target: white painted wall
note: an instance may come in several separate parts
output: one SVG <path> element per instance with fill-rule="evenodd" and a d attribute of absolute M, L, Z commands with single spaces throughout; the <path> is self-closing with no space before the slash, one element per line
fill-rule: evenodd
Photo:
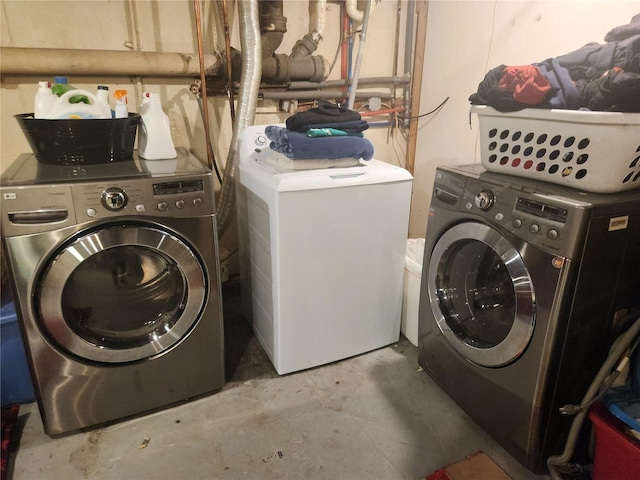
<path fill-rule="evenodd" d="M 500 64 L 520 65 L 535 62 L 572 51 L 591 41 L 601 42 L 608 29 L 628 22 L 640 9 L 640 0 L 519 1 L 511 0 L 484 1 L 430 0 L 421 107 L 419 113 L 430 111 L 449 96 L 449 101 L 438 113 L 421 119 L 419 127 L 410 231 L 411 238 L 424 236 L 434 170 L 437 165 L 479 162 L 476 118 L 469 127 L 469 97 L 488 70 Z M 0 44 L 4 47 L 76 48 L 118 50 L 137 48 L 146 51 L 197 53 L 192 0 L 28 0 L 0 0 Z M 157 91 L 171 120 L 174 144 L 188 148 L 202 160 L 206 159 L 203 128 L 196 100 L 189 90 L 191 79 L 106 78 L 70 77 L 70 81 L 78 87 L 94 90 L 97 84 L 105 83 L 113 90 L 123 88 L 128 89 L 131 110 L 136 112 L 142 91 Z M 2 172 L 22 152 L 29 151 L 29 146 L 12 115 L 32 111 L 37 81 L 46 79 L 2 75 L 0 89 L 0 168 Z M 381 0 L 372 13 L 362 72 L 363 76 L 393 75 L 394 48 L 399 48 L 399 63 L 402 68 L 403 45 L 395 46 L 394 35 L 398 2 L 394 0 Z M 288 32 L 278 52 L 288 53 L 295 42 L 309 31 L 314 6 L 303 0 L 285 0 Z M 399 165 L 405 165 L 406 145 L 402 132 L 371 128 L 366 135 L 376 146 L 376 158 Z M 216 158 L 225 163 L 231 134 L 228 106 L 225 98 L 210 99 L 211 126 Z M 317 53 L 332 61 L 339 41 L 339 3 L 328 2 L 326 33 Z M 224 50 L 211 14 L 212 2 L 203 0 L 205 12 L 203 17 L 206 51 Z M 274 102 L 259 102 L 256 123 L 282 123 L 288 114 L 276 113 Z M 230 1 L 232 44 L 239 49 L 236 2 Z M 406 0 L 400 1 L 403 24 Z M 337 66 L 330 79 L 339 78 Z"/>
<path fill-rule="evenodd" d="M 611 28 L 628 23 L 633 15 L 640 13 L 640 0 L 519 1 L 513 0 L 482 1 L 430 0 L 429 5 L 427 38 L 420 112 L 429 112 L 449 96 L 449 101 L 437 114 L 421 119 L 419 125 L 410 229 L 410 237 L 424 237 L 435 169 L 439 165 L 480 163 L 477 119 L 474 115 L 469 125 L 469 96 L 474 93 L 487 72 L 498 65 L 526 65 L 573 51 L 590 42 L 604 43 L 604 36 Z"/>

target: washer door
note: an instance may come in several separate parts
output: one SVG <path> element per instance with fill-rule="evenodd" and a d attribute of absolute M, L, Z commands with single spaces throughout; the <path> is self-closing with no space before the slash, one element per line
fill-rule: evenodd
<path fill-rule="evenodd" d="M 138 224 L 118 224 L 83 234 L 59 250 L 49 261 L 41 276 L 36 297 L 36 305 L 41 325 L 48 336 L 63 349 L 83 359 L 111 363 L 134 361 L 157 355 L 181 341 L 198 320 L 206 301 L 206 269 L 191 248 L 175 235 L 156 226 L 146 226 Z"/>
<path fill-rule="evenodd" d="M 511 363 L 521 355 L 532 337 L 535 320 L 535 298 L 531 280 L 521 256 L 514 246 L 500 233 L 486 225 L 474 221 L 456 225 L 447 230 L 435 244 L 428 269 L 428 285 L 431 307 L 438 327 L 450 345 L 468 360 L 481 366 L 498 367 Z"/>

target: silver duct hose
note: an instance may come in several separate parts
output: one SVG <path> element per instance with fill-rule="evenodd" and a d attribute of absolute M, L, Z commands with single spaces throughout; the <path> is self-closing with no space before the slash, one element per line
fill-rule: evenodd
<path fill-rule="evenodd" d="M 547 465 L 550 475 L 553 480 L 563 480 L 564 478 L 559 471 L 558 467 L 566 466 L 571 459 L 573 455 L 580 430 L 589 410 L 589 406 L 598 395 L 600 388 L 611 373 L 614 366 L 618 363 L 640 332 L 640 318 L 638 318 L 627 331 L 620 335 L 614 342 L 605 361 L 584 396 L 578 412 L 572 423 L 565 446 L 563 454 L 550 457 L 547 461 Z"/>
<path fill-rule="evenodd" d="M 367 31 L 372 0 L 367 0 L 364 12 L 364 18 L 360 36 L 359 46 L 352 81 L 347 107 L 352 110 L 355 102 L 356 92 L 358 85 L 359 77 Z"/>
<path fill-rule="evenodd" d="M 258 0 L 238 0 L 238 6 L 242 60 L 242 69 L 239 90 L 237 114 L 226 164 L 217 210 L 218 238 L 222 237 L 234 217 L 235 197 L 235 181 L 237 169 L 237 146 L 239 133 L 248 126 L 253 125 L 262 73 L 262 56 Z"/>

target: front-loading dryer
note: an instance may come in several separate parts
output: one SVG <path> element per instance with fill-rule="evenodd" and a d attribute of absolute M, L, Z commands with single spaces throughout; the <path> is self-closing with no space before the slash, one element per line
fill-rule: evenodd
<path fill-rule="evenodd" d="M 419 315 L 419 364 L 458 405 L 528 469 L 544 473 L 548 456 L 562 452 L 572 418 L 559 413 L 560 406 L 579 403 L 597 372 L 624 316 L 640 306 L 640 191 L 608 195 L 584 193 L 577 190 L 511 176 L 486 172 L 480 165 L 437 168 L 426 234 Z"/>
<path fill-rule="evenodd" d="M 107 164 L 59 166 L 36 162 L 34 155 L 21 155 L 1 177 L 0 189 L 2 197 L 2 241 L 7 255 L 20 324 L 45 431 L 54 436 L 114 421 L 178 403 L 219 390 L 224 384 L 223 331 L 212 173 L 185 150 L 180 150 L 176 159 L 157 161 L 133 160 Z"/>

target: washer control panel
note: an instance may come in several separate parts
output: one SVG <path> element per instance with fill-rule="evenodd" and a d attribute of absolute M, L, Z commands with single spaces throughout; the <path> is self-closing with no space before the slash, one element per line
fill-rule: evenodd
<path fill-rule="evenodd" d="M 459 210 L 482 217 L 491 225 L 497 225 L 528 243 L 536 245 L 552 252 L 567 254 L 575 249 L 577 226 L 581 221 L 581 208 L 574 202 L 567 198 L 491 182 L 486 180 L 468 177 L 461 192 L 439 186 L 439 194 L 434 196 L 439 199 L 446 197 L 441 190 L 447 190 L 450 196 L 459 198 L 459 202 L 449 202 L 450 207 L 457 204 Z"/>
<path fill-rule="evenodd" d="M 215 210 L 214 204 L 213 187 L 210 175 L 202 174 L 184 178 L 168 178 L 164 180 L 151 178 L 124 180 L 115 185 L 111 183 L 93 182 L 72 186 L 75 207 L 79 220 L 128 215 L 138 215 L 174 217 L 187 217 L 213 214 Z"/>

